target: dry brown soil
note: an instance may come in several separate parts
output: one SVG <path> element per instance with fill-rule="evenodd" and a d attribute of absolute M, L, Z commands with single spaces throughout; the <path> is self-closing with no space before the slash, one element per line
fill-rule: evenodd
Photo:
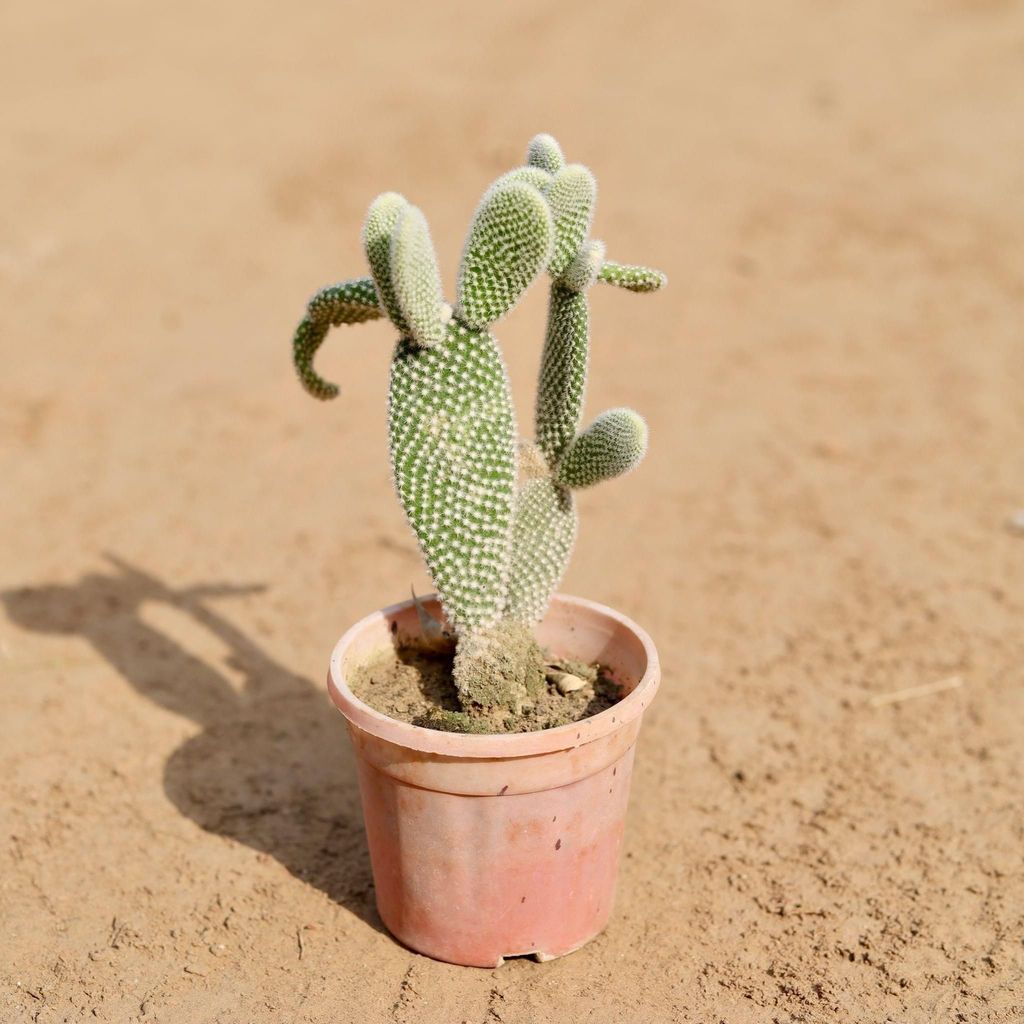
<path fill-rule="evenodd" d="M 429 728 L 486 733 L 523 732 L 553 728 L 590 717 L 610 708 L 623 697 L 621 686 L 598 665 L 589 666 L 578 662 L 552 661 L 547 665 L 559 673 L 576 673 L 577 690 L 561 693 L 554 678 L 549 675 L 544 686 L 516 714 L 504 707 L 484 712 L 478 708 L 471 718 L 463 712 L 453 676 L 454 649 L 425 649 L 411 644 L 381 648 L 354 666 L 346 681 L 356 697 L 390 717 Z"/>
<path fill-rule="evenodd" d="M 0 697 L 0 1022 L 483 1024 L 1014 1022 L 1024 1019 L 1024 541 L 1005 526 L 1024 493 L 1024 5 L 997 0 L 457 4 L 6 2 L 0 11 L 0 346 Z M 429 585 L 390 489 L 383 416 L 391 333 L 384 322 L 347 329 L 329 341 L 321 366 L 344 386 L 340 401 L 318 406 L 299 391 L 288 364 L 290 333 L 311 291 L 362 271 L 359 222 L 377 190 L 400 189 L 427 211 L 450 291 L 464 229 L 481 191 L 539 129 L 553 131 L 601 180 L 597 230 L 615 256 L 665 268 L 671 288 L 656 297 L 597 291 L 588 414 L 629 403 L 650 419 L 651 458 L 633 477 L 583 495 L 581 541 L 564 589 L 622 608 L 656 637 L 666 676 L 642 736 L 617 911 L 608 933 L 566 960 L 477 971 L 433 963 L 394 944 L 376 921 L 350 752 L 323 685 L 329 648 L 357 616 Z M 544 290 L 538 289 L 499 329 L 524 409 L 542 338 Z M 872 697 L 949 680 L 946 690 L 876 707 Z"/>

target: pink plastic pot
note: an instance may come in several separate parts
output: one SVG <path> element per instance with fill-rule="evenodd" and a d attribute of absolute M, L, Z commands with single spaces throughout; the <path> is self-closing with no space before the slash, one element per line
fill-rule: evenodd
<path fill-rule="evenodd" d="M 328 684 L 332 700 L 346 717 L 355 752 L 379 914 L 386 927 L 405 945 L 434 958 L 462 965 L 494 967 L 510 956 L 531 955 L 543 961 L 573 952 L 604 929 L 612 909 L 635 745 L 643 712 L 655 695 L 661 677 L 656 650 L 646 632 L 611 609 L 576 597 L 556 595 L 536 633 L 541 644 L 557 655 L 607 666 L 629 695 L 613 707 L 579 723 L 532 733 L 481 736 L 432 731 L 391 719 L 358 700 L 347 687 L 346 673 L 370 654 L 397 641 L 416 640 L 421 630 L 412 601 L 376 612 L 350 628 L 332 654 Z M 427 606 L 439 616 L 436 599 Z"/>

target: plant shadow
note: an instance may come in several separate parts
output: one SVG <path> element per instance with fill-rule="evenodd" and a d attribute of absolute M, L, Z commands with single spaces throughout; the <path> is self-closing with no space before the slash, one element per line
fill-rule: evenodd
<path fill-rule="evenodd" d="M 290 873 L 319 889 L 379 931 L 383 931 L 374 904 L 373 884 L 362 826 L 354 761 L 340 720 L 321 687 L 282 666 L 248 636 L 211 607 L 210 600 L 261 592 L 262 586 L 214 584 L 178 589 L 110 554 L 110 572 L 88 574 L 72 585 L 41 585 L 0 592 L 0 598 L 12 622 L 34 632 L 82 636 L 139 693 L 164 708 L 194 721 L 202 730 L 169 755 L 164 770 L 164 789 L 172 804 L 204 830 L 236 840 L 279 861 Z M 229 647 L 228 665 L 244 679 L 240 693 L 229 677 L 144 620 L 141 609 L 156 602 L 177 609 Z"/>

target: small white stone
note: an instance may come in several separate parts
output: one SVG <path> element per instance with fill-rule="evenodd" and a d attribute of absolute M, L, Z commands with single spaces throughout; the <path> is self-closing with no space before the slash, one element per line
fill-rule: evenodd
<path fill-rule="evenodd" d="M 563 695 L 578 691 L 587 685 L 586 680 L 570 673 L 557 671 L 547 672 L 548 679 L 554 682 L 559 692 Z"/>

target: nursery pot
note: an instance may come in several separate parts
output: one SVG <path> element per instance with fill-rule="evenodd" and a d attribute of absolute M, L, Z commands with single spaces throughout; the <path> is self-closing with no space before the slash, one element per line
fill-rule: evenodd
<path fill-rule="evenodd" d="M 394 720 L 357 699 L 347 685 L 347 674 L 372 654 L 395 643 L 415 643 L 421 632 L 415 605 L 410 601 L 377 611 L 352 627 L 337 644 L 331 660 L 328 684 L 332 700 L 345 717 L 355 753 L 378 910 L 385 927 L 403 944 L 431 957 L 460 965 L 496 967 L 507 957 L 529 955 L 543 961 L 573 952 L 603 930 L 612 910 L 635 746 L 643 713 L 656 693 L 660 677 L 657 653 L 648 635 L 630 620 L 605 606 L 574 597 L 556 594 L 535 635 L 553 655 L 605 666 L 627 694 L 619 703 L 588 719 L 553 729 L 516 734 L 478 735 L 435 731 Z M 440 616 L 436 599 L 427 600 L 427 609 Z"/>

